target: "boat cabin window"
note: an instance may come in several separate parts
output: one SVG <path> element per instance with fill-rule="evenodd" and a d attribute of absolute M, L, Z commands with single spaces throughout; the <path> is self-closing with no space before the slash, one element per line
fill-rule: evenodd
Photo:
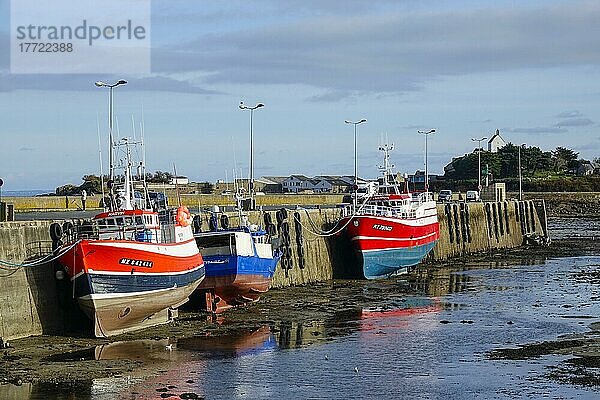
<path fill-rule="evenodd" d="M 108 219 L 106 220 L 108 225 L 109 226 L 115 226 L 115 220 L 113 219 Z"/>
<path fill-rule="evenodd" d="M 123 226 L 124 224 L 124 219 L 122 217 L 118 217 L 117 219 L 116 217 L 116 222 L 118 226 Z"/>
<path fill-rule="evenodd" d="M 125 224 L 128 225 L 132 225 L 133 223 L 133 219 L 130 217 L 125 217 Z"/>
<path fill-rule="evenodd" d="M 101 227 L 101 229 L 106 227 L 106 220 L 102 219 L 100 219 L 99 221 L 98 219 L 98 225 L 100 229 Z"/>
<path fill-rule="evenodd" d="M 137 216 L 136 215 L 135 220 L 136 225 L 142 225 L 144 224 L 143 220 L 141 216 Z"/>
<path fill-rule="evenodd" d="M 208 249 L 206 248 L 223 247 L 228 247 L 235 244 L 235 235 L 216 235 L 214 236 L 208 236 L 196 237 L 196 242 L 198 247 Z"/>

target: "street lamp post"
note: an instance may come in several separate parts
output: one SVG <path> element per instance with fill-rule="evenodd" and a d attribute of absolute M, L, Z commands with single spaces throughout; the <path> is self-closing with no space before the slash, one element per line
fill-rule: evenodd
<path fill-rule="evenodd" d="M 425 136 L 425 192 L 429 192 L 428 175 L 428 136 L 431 134 L 435 133 L 437 131 L 434 129 L 432 129 L 428 131 L 416 131 L 420 134 L 424 134 Z"/>
<path fill-rule="evenodd" d="M 518 147 L 518 168 L 519 188 L 519 201 L 522 201 L 522 178 L 521 159 L 521 147 L 526 145 L 524 144 L 523 144 Z"/>
<path fill-rule="evenodd" d="M 347 120 L 343 121 L 347 124 L 351 124 L 354 125 L 354 197 L 353 201 L 354 209 L 356 212 L 357 204 L 358 177 L 357 170 L 357 125 L 366 122 L 367 120 L 363 118 L 360 121 L 354 122 Z"/>
<path fill-rule="evenodd" d="M 254 178 L 253 145 L 253 111 L 259 108 L 264 107 L 264 104 L 258 102 L 254 107 L 247 106 L 241 101 L 239 107 L 242 110 L 250 110 L 250 145 L 249 180 L 250 203 L 250 207 L 252 210 L 255 208 L 254 199 Z"/>
<path fill-rule="evenodd" d="M 484 137 L 479 139 L 473 138 L 471 138 L 472 141 L 477 142 L 478 142 L 478 192 L 480 196 L 481 194 L 481 187 L 482 189 L 481 182 L 481 143 L 483 140 L 487 140 L 487 137 Z"/>
<path fill-rule="evenodd" d="M 109 88 L 109 168 L 109 182 L 111 183 L 111 187 L 109 189 L 111 211 L 113 209 L 112 186 L 114 179 L 114 153 L 113 149 L 114 145 L 113 138 L 113 89 L 118 86 L 127 84 L 127 81 L 123 80 L 118 80 L 116 83 L 110 84 L 100 81 L 95 82 L 95 87 L 105 87 Z"/>

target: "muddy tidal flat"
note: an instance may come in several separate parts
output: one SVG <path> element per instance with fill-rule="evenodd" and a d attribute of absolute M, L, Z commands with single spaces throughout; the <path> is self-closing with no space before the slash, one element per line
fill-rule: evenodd
<path fill-rule="evenodd" d="M 43 336 L 14 341 L 0 353 L 0 399 L 124 399 L 329 398 L 400 398 L 423 399 L 446 398 L 515 398 L 592 399 L 600 397 L 600 219 L 551 219 L 551 247 L 526 247 L 500 253 L 476 256 L 421 268 L 404 277 L 379 281 L 337 281 L 327 284 L 271 291 L 255 305 L 228 312 L 218 318 L 191 311 L 182 312 L 175 323 L 105 340 L 70 336 Z"/>

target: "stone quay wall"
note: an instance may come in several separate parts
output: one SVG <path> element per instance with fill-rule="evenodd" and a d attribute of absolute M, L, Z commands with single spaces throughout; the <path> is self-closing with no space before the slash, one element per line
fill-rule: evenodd
<path fill-rule="evenodd" d="M 61 298 L 54 275 L 52 262 L 37 266 L 16 267 L 50 250 L 49 226 L 52 221 L 0 222 L 0 327 L 0 336 L 5 340 L 28 336 L 61 332 L 65 328 L 67 311 L 60 306 Z M 496 249 L 516 247 L 522 244 L 526 235 L 535 234 L 542 235 L 546 233 L 545 203 L 532 201 L 507 201 L 490 203 L 460 203 L 438 204 L 438 216 L 440 223 L 440 239 L 428 258 L 429 262 L 439 261 L 472 253 L 489 252 Z M 287 210 L 287 216 L 280 224 L 287 223 L 289 234 L 285 252 L 288 262 L 279 262 L 271 287 L 277 288 L 325 282 L 337 278 L 353 277 L 351 265 L 353 257 L 352 247 L 342 235 L 327 235 L 322 232 L 332 232 L 340 213 L 340 209 L 328 208 L 327 209 Z M 250 213 L 250 222 L 263 225 L 264 213 L 258 211 Z M 275 211 L 270 211 L 272 221 L 278 225 Z M 230 214 L 232 226 L 237 223 L 234 215 Z"/>

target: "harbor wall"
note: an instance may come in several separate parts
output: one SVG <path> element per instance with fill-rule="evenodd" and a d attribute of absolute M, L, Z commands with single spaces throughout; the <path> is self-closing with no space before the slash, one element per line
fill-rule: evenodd
<path fill-rule="evenodd" d="M 15 212 L 38 211 L 47 211 L 80 210 L 83 208 L 80 196 L 47 196 L 25 197 L 7 197 L 3 196 L 2 199 L 8 203 L 13 204 Z M 257 206 L 328 205 L 342 204 L 344 196 L 341 194 L 271 194 L 259 195 L 255 197 Z M 207 194 L 181 194 L 181 203 L 189 208 L 193 213 L 200 208 L 210 207 L 214 205 L 223 206 L 235 206 L 235 200 L 231 195 Z M 99 209 L 101 195 L 87 196 L 86 205 L 86 209 Z M 178 203 L 174 197 L 169 197 L 170 204 Z"/>
<path fill-rule="evenodd" d="M 524 238 L 529 235 L 547 236 L 547 231 L 545 203 L 541 201 L 528 200 L 526 201 L 482 202 L 437 204 L 438 218 L 440 225 L 440 238 L 433 250 L 428 257 L 428 261 L 442 261 L 454 257 L 481 252 L 490 252 L 497 249 L 513 248 L 519 246 L 524 242 Z"/>
<path fill-rule="evenodd" d="M 63 316 L 59 306 L 53 267 L 50 263 L 39 266 L 18 268 L 4 263 L 20 264 L 35 257 L 41 253 L 46 253 L 50 239 L 49 234 L 49 221 L 34 222 L 8 222 L 0 223 L 0 258 L 3 262 L 0 266 L 0 336 L 5 340 L 34 335 L 55 333 L 61 331 L 63 327 Z"/>
<path fill-rule="evenodd" d="M 284 221 L 288 223 L 290 239 L 289 250 L 291 254 L 289 268 L 282 267 L 285 263 L 280 262 L 273 278 L 272 287 L 277 288 L 328 281 L 334 278 L 333 268 L 334 256 L 331 250 L 327 235 L 322 235 L 322 232 L 331 230 L 339 216 L 339 209 L 305 209 L 295 211 L 287 210 L 287 216 Z M 258 212 L 251 212 L 250 222 L 263 225 L 264 213 Z M 276 212 L 271 211 L 272 221 L 278 225 L 278 232 L 281 237 L 281 229 L 276 218 Z M 300 224 L 296 224 L 294 214 L 299 218 Z"/>
<path fill-rule="evenodd" d="M 472 253 L 493 251 L 497 249 L 516 247 L 522 244 L 526 235 L 535 234 L 543 235 L 545 231 L 545 208 L 543 202 L 526 201 L 522 202 L 509 201 L 497 203 L 465 203 L 439 204 L 440 239 L 428 258 L 429 262 L 439 261 Z M 330 281 L 335 278 L 348 278 L 354 255 L 351 245 L 343 235 L 318 235 L 324 231 L 332 231 L 339 216 L 339 209 L 328 208 L 292 211 L 288 210 L 284 221 L 288 224 L 289 236 L 286 253 L 290 257 L 285 269 L 282 262 L 278 265 L 271 287 L 278 288 Z M 61 305 L 68 294 L 58 289 L 52 264 L 45 264 L 40 266 L 16 268 L 4 265 L 0 269 L 0 336 L 5 340 L 27 336 L 62 332 L 68 324 L 71 312 Z M 48 250 L 50 239 L 48 232 L 51 221 L 13 222 L 0 223 L 0 260 L 18 264 Z M 264 213 L 252 212 L 249 221 L 263 225 Z M 280 225 L 275 212 L 270 212 L 273 222 Z M 301 224 L 295 222 L 295 211 Z M 281 237 L 281 226 L 277 229 Z M 238 222 L 232 219 L 232 225 Z"/>

